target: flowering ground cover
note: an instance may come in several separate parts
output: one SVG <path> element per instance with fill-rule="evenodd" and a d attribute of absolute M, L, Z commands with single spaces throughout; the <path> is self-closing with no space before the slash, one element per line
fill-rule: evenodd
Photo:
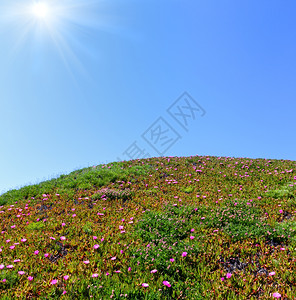
<path fill-rule="evenodd" d="M 0 196 L 0 299 L 184 299 L 296 299 L 296 161 L 199 156 L 189 157 L 162 157 L 107 164 L 79 170 L 39 184 L 10 191 Z"/>

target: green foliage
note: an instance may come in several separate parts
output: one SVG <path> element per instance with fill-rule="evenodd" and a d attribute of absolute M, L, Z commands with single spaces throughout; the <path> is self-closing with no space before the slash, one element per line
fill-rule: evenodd
<path fill-rule="evenodd" d="M 83 231 L 87 234 L 91 235 L 93 232 L 92 227 L 92 223 L 88 221 L 87 221 L 83 227 Z"/>
<path fill-rule="evenodd" d="M 187 193 L 188 194 L 193 192 L 194 191 L 194 187 L 190 186 L 191 187 L 185 187 L 181 188 L 181 191 Z"/>
<path fill-rule="evenodd" d="M 7 204 L 31 198 L 32 197 L 41 198 L 43 194 L 49 194 L 58 193 L 64 196 L 73 197 L 75 193 L 75 190 L 88 190 L 101 187 L 110 183 L 117 181 L 123 181 L 132 180 L 136 177 L 145 175 L 149 171 L 151 170 L 151 167 L 145 165 L 143 166 L 134 166 L 130 167 L 126 166 L 122 163 L 114 163 L 106 165 L 100 165 L 96 167 L 91 167 L 71 172 L 69 175 L 62 175 L 59 177 L 33 185 L 26 186 L 20 189 L 9 191 L 0 196 L 0 203 Z"/>
<path fill-rule="evenodd" d="M 213 228 L 217 228 L 221 229 L 232 237 L 234 241 L 241 240 L 251 237 L 260 237 L 266 234 L 267 226 L 260 221 L 264 213 L 259 209 L 252 203 L 247 201 L 237 201 L 235 202 L 227 202 L 226 204 L 207 215 L 203 221 L 203 226 Z"/>
<path fill-rule="evenodd" d="M 28 230 L 41 230 L 45 228 L 45 224 L 42 222 L 32 222 L 34 223 L 30 223 L 27 227 Z"/>
<path fill-rule="evenodd" d="M 19 283 L 19 277 L 17 273 L 17 271 L 13 270 L 0 270 L 0 290 L 5 290 L 11 288 L 15 286 Z M 5 283 L 4 281 L 3 283 L 3 279 L 6 279 Z"/>

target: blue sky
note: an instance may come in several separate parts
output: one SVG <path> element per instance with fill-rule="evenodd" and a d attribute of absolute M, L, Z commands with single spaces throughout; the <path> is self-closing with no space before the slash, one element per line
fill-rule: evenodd
<path fill-rule="evenodd" d="M 80 168 L 114 161 L 147 156 L 181 156 L 204 155 L 283 159 L 296 160 L 295 118 L 296 104 L 296 54 L 295 18 L 296 4 L 294 0 L 279 1 L 269 0 L 228 1 L 194 0 L 143 0 L 139 1 L 123 0 L 94 1 L 90 0 L 48 0 L 49 13 L 46 19 L 38 18 L 27 9 L 33 5 L 33 0 L 21 0 L 9 1 L 0 0 L 0 99 L 1 107 L 0 130 L 0 193 L 9 189 L 44 180 Z M 171 114 L 167 111 L 172 105 Z"/>

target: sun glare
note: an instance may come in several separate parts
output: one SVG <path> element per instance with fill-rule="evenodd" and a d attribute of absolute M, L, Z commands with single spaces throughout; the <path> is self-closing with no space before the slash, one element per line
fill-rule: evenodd
<path fill-rule="evenodd" d="M 32 8 L 32 12 L 34 16 L 40 19 L 46 19 L 49 15 L 50 10 L 48 5 L 46 3 L 38 2 L 40 3 L 35 3 Z"/>

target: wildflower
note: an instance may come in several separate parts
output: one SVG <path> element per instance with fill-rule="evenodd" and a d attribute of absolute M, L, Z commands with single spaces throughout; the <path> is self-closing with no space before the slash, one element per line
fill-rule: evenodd
<path fill-rule="evenodd" d="M 192 227 L 191 232 L 194 232 L 194 228 L 193 229 Z"/>
<path fill-rule="evenodd" d="M 33 253 L 36 255 L 40 254 L 39 253 L 39 251 L 37 250 Z"/>
<path fill-rule="evenodd" d="M 6 282 L 6 279 L 1 280 L 4 282 Z"/>
<path fill-rule="evenodd" d="M 23 271 L 18 271 L 18 274 L 22 275 L 26 273 Z"/>
<path fill-rule="evenodd" d="M 121 273 L 121 271 L 119 270 L 117 270 L 113 272 L 117 273 Z"/>
<path fill-rule="evenodd" d="M 174 258 L 171 258 L 170 261 L 173 262 L 175 261 Z"/>
<path fill-rule="evenodd" d="M 155 269 L 150 272 L 152 273 L 156 273 L 158 271 Z"/>
<path fill-rule="evenodd" d="M 183 257 L 187 256 L 187 252 L 183 252 L 182 255 Z"/>
<path fill-rule="evenodd" d="M 283 210 L 279 210 L 279 213 L 283 213 Z"/>
<path fill-rule="evenodd" d="M 275 275 L 275 274 L 274 270 L 273 272 L 270 272 L 269 275 L 271 276 Z"/>
<path fill-rule="evenodd" d="M 24 242 L 28 240 L 24 238 L 25 239 L 21 239 L 22 242 Z"/>
<path fill-rule="evenodd" d="M 111 260 L 115 260 L 116 258 L 117 257 L 112 257 Z"/>
<path fill-rule="evenodd" d="M 64 240 L 67 239 L 63 236 L 62 235 L 60 239 L 62 240 Z"/>
<path fill-rule="evenodd" d="M 195 237 L 194 236 L 190 236 L 190 239 L 194 239 Z"/>
<path fill-rule="evenodd" d="M 223 277 L 222 276 L 221 281 L 224 281 L 225 278 Z"/>
<path fill-rule="evenodd" d="M 97 245 L 96 243 L 94 246 L 94 249 L 98 249 L 99 247 L 98 243 Z"/>
<path fill-rule="evenodd" d="M 32 281 L 33 279 L 32 275 L 31 277 L 30 275 L 28 278 L 29 281 Z"/>
<path fill-rule="evenodd" d="M 86 264 L 89 264 L 89 260 L 85 260 L 87 261 L 82 261 Z"/>
<path fill-rule="evenodd" d="M 142 286 L 144 287 L 148 287 L 150 285 L 146 283 L 143 283 Z"/>
<path fill-rule="evenodd" d="M 92 274 L 93 279 L 94 278 L 99 276 L 97 275 L 99 274 L 96 273 Z"/>
<path fill-rule="evenodd" d="M 107 272 L 106 275 L 107 276 L 110 274 Z"/>
<path fill-rule="evenodd" d="M 57 283 L 58 282 L 55 278 L 55 280 L 52 280 L 51 283 L 53 285 Z"/>
<path fill-rule="evenodd" d="M 131 267 L 129 267 L 128 269 L 129 273 L 131 271 Z"/>
<path fill-rule="evenodd" d="M 119 228 L 119 229 L 123 229 L 124 227 L 120 225 Z"/>
<path fill-rule="evenodd" d="M 273 292 L 273 297 L 278 298 L 282 297 L 280 296 L 282 295 L 277 292 L 275 292 L 274 294 Z"/>
<path fill-rule="evenodd" d="M 171 287 L 171 284 L 167 281 L 163 281 L 163 284 L 168 287 Z"/>
<path fill-rule="evenodd" d="M 47 253 L 43 255 L 46 257 L 48 257 L 50 255 Z"/>
<path fill-rule="evenodd" d="M 63 280 L 68 280 L 69 276 L 67 275 L 66 274 L 63 278 L 65 279 Z"/>
<path fill-rule="evenodd" d="M 231 273 L 227 273 L 226 276 L 228 279 L 231 278 L 232 274 Z"/>

